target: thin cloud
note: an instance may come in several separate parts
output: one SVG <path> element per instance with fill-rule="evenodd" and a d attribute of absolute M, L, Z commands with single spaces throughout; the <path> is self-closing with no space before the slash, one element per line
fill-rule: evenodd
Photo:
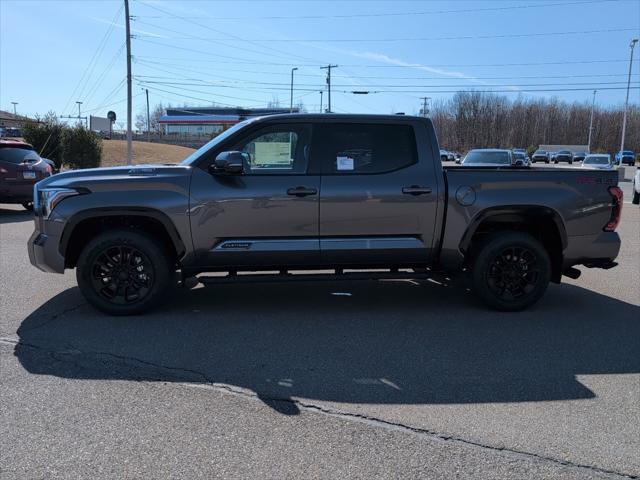
<path fill-rule="evenodd" d="M 131 28 L 131 32 L 136 33 L 142 34 L 158 38 L 169 39 L 170 37 L 143 30 L 138 29 L 134 28 Z M 124 25 L 113 22 L 109 20 L 93 17 L 87 17 L 94 21 L 117 27 L 121 29 L 125 29 Z"/>
<path fill-rule="evenodd" d="M 304 45 L 345 55 L 357 58 L 365 59 L 408 68 L 449 77 L 457 78 L 481 85 L 489 85 L 489 83 L 470 75 L 461 72 L 432 67 L 424 64 L 408 62 L 401 59 L 395 58 L 383 53 L 366 51 L 359 51 L 347 49 L 342 49 L 323 44 L 304 42 Z M 508 86 L 508 88 L 514 91 L 519 91 L 520 89 L 514 86 Z"/>

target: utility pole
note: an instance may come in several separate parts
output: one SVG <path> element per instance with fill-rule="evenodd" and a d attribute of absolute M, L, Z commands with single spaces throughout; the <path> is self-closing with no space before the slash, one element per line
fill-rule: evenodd
<path fill-rule="evenodd" d="M 290 113 L 293 113 L 293 91 L 294 73 L 297 69 L 298 71 L 298 67 L 295 67 L 291 69 L 291 78 L 290 97 Z"/>
<path fill-rule="evenodd" d="M 630 61 L 629 66 L 628 81 L 623 119 L 622 132 L 621 138 L 620 157 L 620 166 L 622 163 L 622 153 L 624 150 L 624 146 L 626 129 L 626 125 L 628 105 L 629 93 L 632 68 L 633 54 L 635 45 L 638 41 L 637 37 L 636 39 L 631 39 L 630 48 Z"/>
<path fill-rule="evenodd" d="M 148 89 L 145 89 L 146 95 L 147 116 L 147 141 L 150 141 L 150 115 L 149 102 L 149 98 Z"/>
<path fill-rule="evenodd" d="M 11 103 L 13 106 L 14 111 L 14 115 L 17 115 L 16 110 L 16 104 L 17 106 L 18 102 L 11 102 Z"/>
<path fill-rule="evenodd" d="M 130 25 L 129 4 L 128 0 L 124 0 L 125 16 L 126 43 L 127 61 L 127 130 L 126 134 L 127 144 L 127 164 L 132 165 L 132 86 L 131 63 L 131 44 Z"/>
<path fill-rule="evenodd" d="M 332 65 L 330 64 L 324 67 L 319 67 L 322 69 L 326 69 L 327 71 L 327 77 L 326 81 L 328 88 L 328 101 L 326 113 L 331 113 L 331 69 L 336 67 L 337 69 L 338 65 Z"/>
<path fill-rule="evenodd" d="M 323 90 L 321 90 L 319 91 L 320 95 L 320 113 L 323 113 Z"/>
<path fill-rule="evenodd" d="M 428 106 L 427 102 L 432 98 L 430 97 L 421 97 L 421 100 L 423 100 L 422 116 L 426 118 L 428 115 L 429 111 L 428 110 Z"/>
<path fill-rule="evenodd" d="M 594 109 L 596 94 L 597 90 L 594 90 L 593 93 L 592 107 L 591 108 L 590 123 L 588 139 L 588 153 L 592 153 L 590 151 L 592 137 L 593 123 L 594 113 Z"/>
<path fill-rule="evenodd" d="M 78 115 L 79 123 L 82 118 L 83 118 L 81 115 L 81 106 L 83 102 L 79 101 L 74 102 L 78 105 Z M 85 121 L 88 122 L 88 121 L 87 117 L 85 117 Z M 87 129 L 88 127 L 88 123 L 86 125 Z"/>

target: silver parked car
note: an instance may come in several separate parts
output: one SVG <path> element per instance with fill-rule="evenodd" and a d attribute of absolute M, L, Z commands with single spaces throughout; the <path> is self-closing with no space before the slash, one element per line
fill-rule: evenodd
<path fill-rule="evenodd" d="M 590 154 L 585 157 L 582 163 L 582 168 L 596 169 L 609 170 L 613 169 L 613 164 L 611 160 L 611 156 L 608 154 Z"/>

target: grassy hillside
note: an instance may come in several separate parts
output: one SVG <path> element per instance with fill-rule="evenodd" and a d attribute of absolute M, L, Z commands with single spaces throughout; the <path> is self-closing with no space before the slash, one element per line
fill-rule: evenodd
<path fill-rule="evenodd" d="M 163 144 L 133 141 L 133 164 L 154 163 L 178 163 L 195 150 L 190 148 L 179 146 Z M 103 150 L 102 166 L 111 166 L 126 165 L 126 140 L 102 140 Z"/>

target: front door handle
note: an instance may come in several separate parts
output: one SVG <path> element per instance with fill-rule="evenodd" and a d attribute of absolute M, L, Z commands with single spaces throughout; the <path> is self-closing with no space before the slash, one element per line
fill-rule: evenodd
<path fill-rule="evenodd" d="M 429 194 L 433 191 L 432 190 L 431 188 L 422 187 L 417 185 L 413 185 L 409 187 L 403 187 L 402 189 L 402 193 L 404 194 L 408 194 L 416 196 L 418 195 Z"/>
<path fill-rule="evenodd" d="M 317 194 L 317 189 L 313 188 L 308 188 L 303 186 L 299 186 L 294 188 L 290 188 L 287 190 L 287 194 L 293 196 L 299 197 L 303 197 Z"/>

